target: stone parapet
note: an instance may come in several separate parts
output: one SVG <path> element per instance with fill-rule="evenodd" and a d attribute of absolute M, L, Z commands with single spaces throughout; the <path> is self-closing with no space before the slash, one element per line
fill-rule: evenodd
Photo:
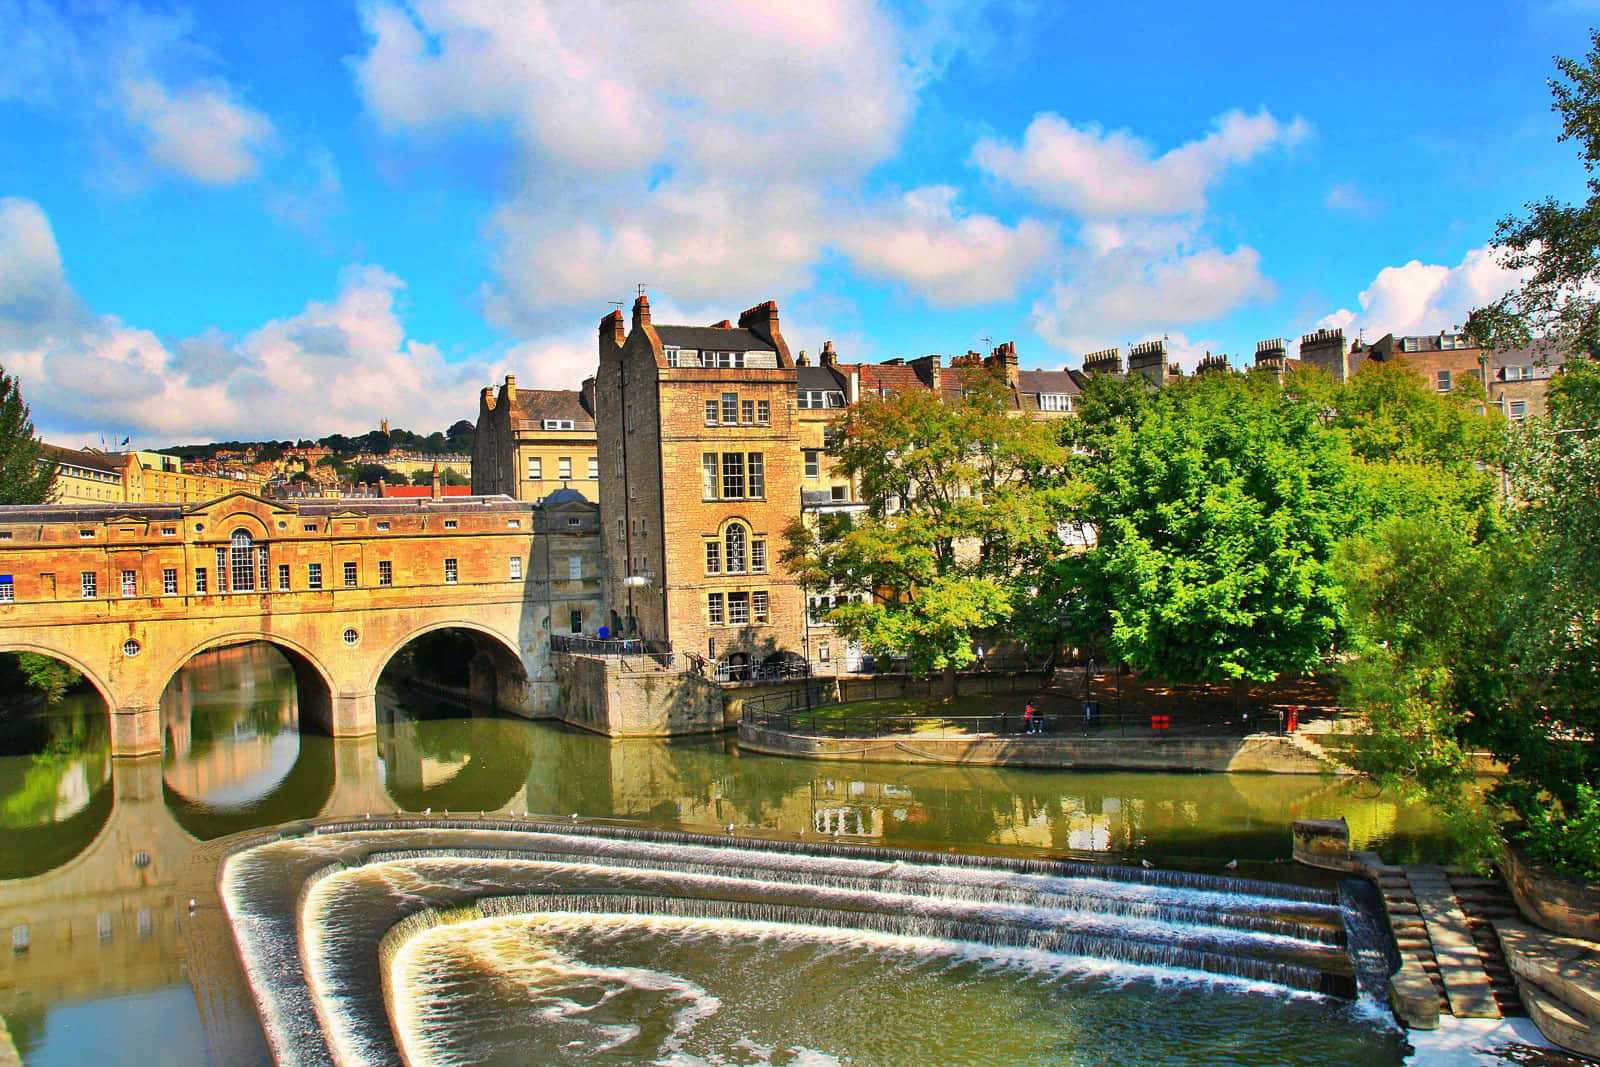
<path fill-rule="evenodd" d="M 571 725 L 610 737 L 657 737 L 711 732 L 725 728 L 723 688 L 701 676 L 678 670 L 626 670 L 620 657 L 605 657 L 563 652 L 552 655 L 559 688 L 556 717 Z"/>
<path fill-rule="evenodd" d="M 1600 886 L 1587 886 L 1561 876 L 1552 870 L 1531 860 L 1519 846 L 1507 840 L 1502 849 L 1500 869 L 1519 909 L 1529 919 L 1556 933 L 1600 943 Z"/>

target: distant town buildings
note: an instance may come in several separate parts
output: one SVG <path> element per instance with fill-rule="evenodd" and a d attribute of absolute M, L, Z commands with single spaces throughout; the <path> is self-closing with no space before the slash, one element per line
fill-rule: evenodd
<path fill-rule="evenodd" d="M 145 451 L 109 452 L 46 445 L 46 455 L 57 463 L 58 471 L 53 488 L 52 504 L 146 503 L 198 503 L 241 489 L 258 493 L 265 479 L 243 472 L 225 475 L 185 471 L 178 457 Z"/>

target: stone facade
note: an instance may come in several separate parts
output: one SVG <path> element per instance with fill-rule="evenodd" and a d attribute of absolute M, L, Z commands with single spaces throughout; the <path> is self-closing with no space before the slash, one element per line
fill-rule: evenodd
<path fill-rule="evenodd" d="M 737 668 L 801 650 L 805 630 L 801 590 L 776 562 L 784 530 L 797 517 L 802 477 L 796 369 L 780 330 L 777 308 L 771 301 L 744 312 L 737 327 L 725 322 L 712 327 L 654 326 L 647 298 L 640 297 L 633 306 L 631 330 L 617 311 L 600 321 L 596 392 L 602 529 L 606 547 L 606 587 L 612 627 L 620 636 L 636 637 Z"/>
<path fill-rule="evenodd" d="M 573 497 L 542 509 L 501 497 L 443 501 L 275 502 L 240 493 L 196 506 L 0 507 L 0 651 L 34 651 L 58 658 L 85 674 L 112 711 L 113 752 L 122 755 L 161 751 L 160 696 L 176 671 L 202 650 L 254 640 L 271 642 L 287 655 L 299 680 L 301 713 L 309 722 L 337 735 L 370 733 L 375 727 L 374 691 L 379 674 L 404 644 L 433 629 L 464 630 L 479 647 L 473 687 L 503 709 L 527 715 L 554 712 L 555 680 L 549 662 L 550 626 L 566 631 L 574 610 L 591 629 L 600 615 L 596 506 Z M 579 579 L 543 580 L 557 559 L 581 558 Z"/>
<path fill-rule="evenodd" d="M 491 388 L 482 389 L 472 461 L 472 493 L 481 495 L 500 494 L 535 503 L 562 488 L 574 490 L 589 501 L 598 501 L 598 471 L 592 378 L 579 390 L 519 390 L 514 376 L 508 375 L 498 392 Z"/>
<path fill-rule="evenodd" d="M 46 446 L 47 455 L 58 464 L 58 473 L 52 488 L 51 504 L 66 505 L 121 503 L 198 503 L 238 491 L 257 492 L 261 486 L 261 480 L 241 480 L 183 471 L 180 458 L 158 453 L 142 452 L 113 453 Z"/>

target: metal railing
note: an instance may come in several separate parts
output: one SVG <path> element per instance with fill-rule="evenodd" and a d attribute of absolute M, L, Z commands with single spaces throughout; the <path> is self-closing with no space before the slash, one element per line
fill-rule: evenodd
<path fill-rule="evenodd" d="M 674 652 L 670 643 L 643 639 L 604 639 L 582 635 L 551 635 L 550 642 L 552 652 L 566 652 L 594 656 L 619 658 L 623 671 L 637 670 L 639 665 L 630 664 L 629 660 L 647 660 L 657 666 L 643 669 L 683 670 L 686 666 Z"/>
<path fill-rule="evenodd" d="M 1280 708 L 1223 717 L 1162 714 L 1096 714 L 1086 719 L 1079 716 L 1038 714 L 1027 720 L 1020 709 L 981 715 L 927 715 L 894 713 L 842 716 L 823 705 L 814 704 L 810 709 L 770 709 L 746 703 L 742 720 L 752 725 L 795 734 L 830 737 L 862 737 L 913 734 L 926 737 L 946 737 L 984 735 L 1026 737 L 1130 738 L 1156 740 L 1246 736 L 1253 734 L 1283 735 L 1287 730 L 1284 714 Z"/>

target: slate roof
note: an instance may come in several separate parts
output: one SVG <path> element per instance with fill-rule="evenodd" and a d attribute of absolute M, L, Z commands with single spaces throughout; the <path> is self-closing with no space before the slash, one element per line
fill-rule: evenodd
<path fill-rule="evenodd" d="M 518 388 L 511 420 L 525 424 L 528 429 L 540 429 L 544 419 L 567 419 L 573 421 L 576 430 L 595 430 L 593 414 L 585 408 L 580 391 L 573 390 L 558 390 L 522 389 Z"/>
<path fill-rule="evenodd" d="M 1548 341 L 1535 341 L 1525 348 L 1496 350 L 1491 357 L 1494 376 L 1497 381 L 1504 381 L 1504 369 L 1509 366 L 1531 366 L 1535 378 L 1546 378 L 1557 374 L 1571 356 L 1560 346 Z"/>
<path fill-rule="evenodd" d="M 116 456 L 91 451 L 71 449 L 46 443 L 43 450 L 58 463 L 87 469 L 96 470 L 120 476 L 125 470 L 127 461 L 125 456 Z"/>
<path fill-rule="evenodd" d="M 796 368 L 797 376 L 797 389 L 802 390 L 818 390 L 846 392 L 846 384 L 842 376 L 830 367 L 813 365 Z"/>
<path fill-rule="evenodd" d="M 774 346 L 747 329 L 739 328 L 705 327 L 672 325 L 656 325 L 655 330 L 663 345 L 686 349 L 724 351 L 775 351 Z"/>
<path fill-rule="evenodd" d="M 1071 374 L 1067 371 L 1027 370 L 1018 370 L 1019 392 L 1026 394 L 1079 394 L 1081 390 Z"/>

